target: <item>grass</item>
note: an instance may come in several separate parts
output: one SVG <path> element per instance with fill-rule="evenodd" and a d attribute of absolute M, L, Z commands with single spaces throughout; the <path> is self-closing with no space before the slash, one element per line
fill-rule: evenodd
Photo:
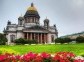
<path fill-rule="evenodd" d="M 77 55 L 82 55 L 83 54 L 84 56 L 84 44 L 65 44 L 67 45 L 63 44 L 61 45 L 55 44 L 57 45 L 18 45 L 10 46 L 4 45 L 6 46 L 2 45 L 0 47 L 1 48 L 11 49 L 16 50 L 14 51 L 21 53 L 19 54 L 24 54 L 28 52 L 33 52 L 37 53 L 46 52 L 54 54 L 54 53 L 64 51 L 72 52 Z"/>

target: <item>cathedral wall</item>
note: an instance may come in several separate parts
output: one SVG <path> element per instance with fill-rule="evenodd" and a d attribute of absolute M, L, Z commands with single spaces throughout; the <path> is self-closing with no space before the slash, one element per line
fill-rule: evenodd
<path fill-rule="evenodd" d="M 8 33 L 6 36 L 8 40 L 8 44 L 7 42 L 8 45 L 11 44 L 11 35 L 15 35 L 15 40 L 16 38 L 16 33 Z"/>
<path fill-rule="evenodd" d="M 15 27 L 11 27 L 10 26 L 9 31 L 16 31 L 16 28 Z"/>
<path fill-rule="evenodd" d="M 55 29 L 49 29 L 49 31 L 54 32 L 55 32 Z"/>
<path fill-rule="evenodd" d="M 24 28 L 22 26 L 20 27 L 21 26 L 17 27 L 17 30 L 22 30 Z"/>
<path fill-rule="evenodd" d="M 50 45 L 51 41 L 51 34 L 49 32 L 48 37 L 48 42 Z"/>
<path fill-rule="evenodd" d="M 56 34 L 52 34 L 54 37 L 54 41 L 57 37 Z"/>
<path fill-rule="evenodd" d="M 49 44 L 52 43 L 52 36 L 54 36 L 54 41 L 57 37 L 56 34 L 53 34 L 49 33 L 48 36 L 48 42 Z"/>
<path fill-rule="evenodd" d="M 21 32 L 17 32 L 17 36 L 16 37 L 17 39 L 22 38 L 24 38 L 24 34 Z"/>
<path fill-rule="evenodd" d="M 36 25 L 36 23 L 25 23 L 25 27 L 28 27 Z"/>

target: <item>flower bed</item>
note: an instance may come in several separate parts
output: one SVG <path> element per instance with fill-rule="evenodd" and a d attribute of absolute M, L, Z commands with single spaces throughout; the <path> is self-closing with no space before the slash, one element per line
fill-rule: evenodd
<path fill-rule="evenodd" d="M 45 52 L 41 53 L 42 54 L 38 54 L 30 52 L 29 53 L 22 55 L 17 55 L 5 53 L 6 54 L 1 54 L 0 57 L 0 62 L 84 62 L 84 58 L 80 56 L 77 57 L 77 56 L 70 52 L 59 52 L 53 55 L 49 54 Z"/>

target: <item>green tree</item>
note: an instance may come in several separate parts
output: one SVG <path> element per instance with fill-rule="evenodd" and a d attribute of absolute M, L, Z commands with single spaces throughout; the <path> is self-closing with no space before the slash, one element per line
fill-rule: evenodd
<path fill-rule="evenodd" d="M 63 44 L 64 42 L 63 38 L 57 38 L 56 40 L 55 38 L 55 43 L 59 43 Z"/>
<path fill-rule="evenodd" d="M 84 43 L 84 37 L 80 36 L 76 38 L 76 42 L 79 43 Z"/>
<path fill-rule="evenodd" d="M 66 43 L 68 43 L 72 41 L 70 38 L 63 38 L 63 41 Z"/>
<path fill-rule="evenodd" d="M 67 43 L 71 42 L 71 39 L 69 38 L 57 38 L 56 40 L 55 38 L 55 43 L 59 43 L 64 44 L 62 43 Z"/>
<path fill-rule="evenodd" d="M 7 39 L 4 34 L 0 33 L 0 45 L 5 45 L 5 44 L 7 41 Z"/>

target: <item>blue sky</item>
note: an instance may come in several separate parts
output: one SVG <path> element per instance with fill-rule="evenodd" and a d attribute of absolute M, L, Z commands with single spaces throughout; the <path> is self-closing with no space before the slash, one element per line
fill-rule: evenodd
<path fill-rule="evenodd" d="M 6 27 L 8 19 L 9 20 L 13 23 L 18 23 L 18 17 L 21 16 L 22 13 L 23 17 L 25 13 L 28 8 L 32 2 L 33 2 L 38 11 L 41 18 L 40 19 L 40 23 L 43 24 L 43 20 L 47 17 L 50 21 L 50 25 L 56 24 L 59 34 L 57 35 L 61 36 L 69 34 L 76 33 L 83 31 L 84 31 L 84 0 L 0 0 L 0 32 L 2 32 L 4 28 L 5 27 Z"/>

